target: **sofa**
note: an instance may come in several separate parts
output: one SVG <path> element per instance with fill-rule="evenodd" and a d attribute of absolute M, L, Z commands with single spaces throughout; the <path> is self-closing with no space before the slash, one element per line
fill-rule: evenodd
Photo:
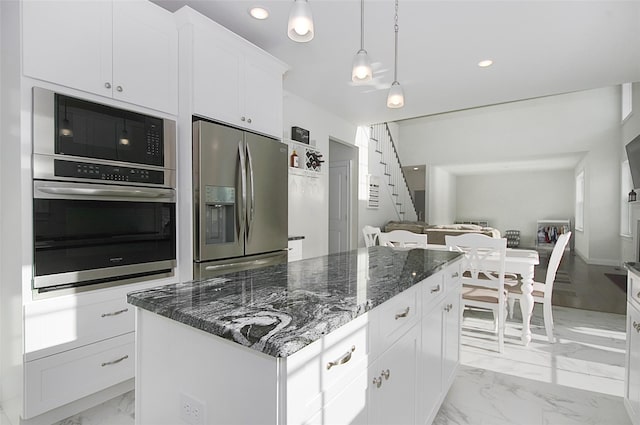
<path fill-rule="evenodd" d="M 459 224 L 433 225 L 420 221 L 388 221 L 384 227 L 384 231 L 387 232 L 394 230 L 407 230 L 416 233 L 426 234 L 428 243 L 443 245 L 445 244 L 445 235 L 456 236 L 467 233 L 481 233 L 496 238 L 501 238 L 500 231 L 494 228 L 481 226 L 472 224 Z"/>

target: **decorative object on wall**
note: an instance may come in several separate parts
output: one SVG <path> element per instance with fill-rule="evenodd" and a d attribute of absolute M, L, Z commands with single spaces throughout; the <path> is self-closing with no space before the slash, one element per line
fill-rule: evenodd
<path fill-rule="evenodd" d="M 308 42 L 312 40 L 314 36 L 314 24 L 311 9 L 307 0 L 294 0 L 294 3 L 291 8 L 288 23 L 288 37 L 292 40 L 298 42 Z"/>
<path fill-rule="evenodd" d="M 353 64 L 352 73 L 352 81 L 355 83 L 363 83 L 372 80 L 372 68 L 370 59 L 367 52 L 364 48 L 364 0 L 361 0 L 361 37 L 360 50 L 356 53 Z"/>
<path fill-rule="evenodd" d="M 400 108 L 404 106 L 404 96 L 403 89 L 397 79 L 398 50 L 398 32 L 399 28 L 398 23 L 398 0 L 395 0 L 395 23 L 394 27 L 395 37 L 395 50 L 394 73 L 394 80 L 389 91 L 387 101 L 387 107 L 392 108 Z"/>
<path fill-rule="evenodd" d="M 369 188 L 368 193 L 368 199 L 367 208 L 375 209 L 379 209 L 380 189 L 380 177 L 376 175 L 369 175 L 368 177 L 369 182 L 368 184 Z"/>
<path fill-rule="evenodd" d="M 302 143 L 309 144 L 309 130 L 304 129 L 300 127 L 295 126 L 291 126 L 291 139 Z"/>
<path fill-rule="evenodd" d="M 637 196 L 636 192 L 632 189 L 629 193 L 628 196 L 628 202 L 635 202 L 637 200 Z"/>

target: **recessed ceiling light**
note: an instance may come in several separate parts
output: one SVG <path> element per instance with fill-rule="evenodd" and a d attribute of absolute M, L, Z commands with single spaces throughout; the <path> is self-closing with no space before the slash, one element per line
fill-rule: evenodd
<path fill-rule="evenodd" d="M 249 14 L 254 18 L 260 20 L 268 19 L 269 13 L 265 8 L 259 7 L 253 7 L 249 10 Z"/>
<path fill-rule="evenodd" d="M 419 171 L 419 167 L 414 167 L 413 170 L 417 171 L 418 169 Z"/>
<path fill-rule="evenodd" d="M 478 66 L 481 67 L 488 67 L 492 65 L 493 63 L 493 61 L 489 59 L 485 59 L 487 60 L 483 60 L 479 62 L 478 61 Z"/>

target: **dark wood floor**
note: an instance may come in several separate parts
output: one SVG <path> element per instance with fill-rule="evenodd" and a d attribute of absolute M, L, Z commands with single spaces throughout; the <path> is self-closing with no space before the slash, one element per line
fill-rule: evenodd
<path fill-rule="evenodd" d="M 553 305 L 620 314 L 626 314 L 626 288 L 622 283 L 626 278 L 626 269 L 618 267 L 587 265 L 581 258 L 570 251 L 566 251 L 562 259 L 557 275 L 553 290 L 552 301 Z M 540 256 L 540 266 L 536 267 L 535 281 L 544 282 L 550 251 L 539 250 Z M 606 274 L 618 275 L 619 286 L 615 284 Z"/>

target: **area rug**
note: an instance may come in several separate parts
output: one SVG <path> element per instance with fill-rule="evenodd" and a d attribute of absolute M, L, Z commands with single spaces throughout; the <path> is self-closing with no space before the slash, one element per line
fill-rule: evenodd
<path fill-rule="evenodd" d="M 615 286 L 622 290 L 622 291 L 626 293 L 627 287 L 627 276 L 622 274 L 618 274 L 604 273 L 605 276 L 611 281 L 615 284 Z"/>

